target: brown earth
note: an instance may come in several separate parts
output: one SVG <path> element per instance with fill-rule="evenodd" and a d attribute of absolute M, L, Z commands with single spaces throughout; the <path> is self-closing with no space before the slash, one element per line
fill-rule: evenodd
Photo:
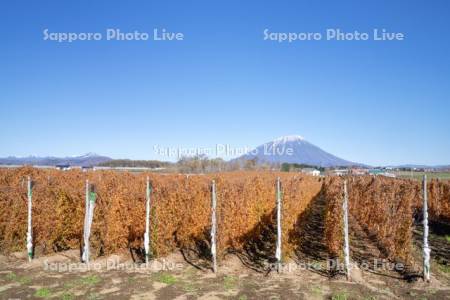
<path fill-rule="evenodd" d="M 213 299 L 450 299 L 450 275 L 435 270 L 430 284 L 419 281 L 408 283 L 397 274 L 384 274 L 357 269 L 352 272 L 352 278 L 349 282 L 342 277 L 330 278 L 314 271 L 304 270 L 296 270 L 279 274 L 275 272 L 265 273 L 254 271 L 242 264 L 240 259 L 234 255 L 230 255 L 220 262 L 218 274 L 214 274 L 209 270 L 201 270 L 185 261 L 180 253 L 173 254 L 165 258 L 168 261 L 181 264 L 178 269 L 161 271 L 151 270 L 115 270 L 97 269 L 90 271 L 70 271 L 45 270 L 45 263 L 78 262 L 78 251 L 67 251 L 60 254 L 38 258 L 31 263 L 26 262 L 25 253 L 15 253 L 9 257 L 0 257 L 0 299 L 27 299 L 31 298 L 66 299 Z M 108 260 L 119 259 L 121 263 L 132 263 L 129 253 L 121 253 L 120 255 L 94 260 L 90 264 L 104 263 Z M 352 247 L 353 260 L 358 260 L 360 244 Z M 351 244 L 356 244 L 354 237 Z"/>

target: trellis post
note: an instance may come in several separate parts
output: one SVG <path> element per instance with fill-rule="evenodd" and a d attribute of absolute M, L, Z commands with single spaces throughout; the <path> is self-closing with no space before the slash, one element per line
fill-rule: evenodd
<path fill-rule="evenodd" d="M 211 204 L 212 212 L 211 221 L 212 225 L 211 230 L 211 251 L 213 266 L 213 272 L 215 273 L 217 272 L 217 268 L 216 247 L 216 225 L 217 221 L 216 216 L 216 187 L 215 182 L 213 179 L 211 189 L 212 195 Z"/>
<path fill-rule="evenodd" d="M 147 177 L 146 190 L 146 221 L 144 239 L 145 258 L 145 262 L 148 263 L 149 259 L 150 251 L 150 216 L 151 198 L 150 200 L 151 188 L 149 178 L 150 177 Z"/>
<path fill-rule="evenodd" d="M 27 248 L 28 260 L 31 261 L 32 259 L 33 253 L 33 249 L 32 228 L 32 183 L 31 178 L 32 177 L 28 176 L 28 182 L 27 186 L 28 194 L 27 192 L 28 198 L 28 208 L 27 229 L 26 246 Z"/>
<path fill-rule="evenodd" d="M 281 251 L 282 236 L 281 227 L 281 181 L 279 176 L 277 179 L 277 185 L 276 191 L 277 199 L 276 204 L 277 202 L 277 233 L 276 250 L 275 255 L 277 262 L 277 271 L 281 273 L 281 260 L 282 256 Z"/>
<path fill-rule="evenodd" d="M 85 185 L 85 214 L 83 232 L 83 247 L 82 260 L 83 262 L 87 262 L 87 242 L 88 239 L 86 238 L 87 234 L 87 227 L 89 216 L 88 217 L 89 207 L 89 180 L 86 180 Z"/>
<path fill-rule="evenodd" d="M 86 180 L 86 197 L 85 202 L 86 206 L 85 209 L 84 232 L 84 246 L 83 250 L 82 259 L 85 263 L 89 264 L 90 258 L 90 243 L 89 241 L 94 212 L 96 197 L 95 185 L 90 185 L 88 180 Z"/>
<path fill-rule="evenodd" d="M 347 184 L 347 180 L 344 180 L 344 194 L 343 209 L 344 237 L 344 266 L 347 279 L 348 280 L 350 279 L 349 270 L 350 261 L 349 246 L 349 242 L 348 215 L 348 195 Z"/>
<path fill-rule="evenodd" d="M 427 177 L 425 174 L 423 177 L 423 280 L 429 282 L 430 280 L 430 253 L 431 251 L 429 247 L 428 240 L 429 231 L 428 224 L 428 207 L 427 184 Z"/>

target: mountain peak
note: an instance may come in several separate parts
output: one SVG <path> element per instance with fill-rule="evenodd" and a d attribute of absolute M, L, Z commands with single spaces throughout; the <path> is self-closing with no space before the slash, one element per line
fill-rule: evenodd
<path fill-rule="evenodd" d="M 96 157 L 101 156 L 96 153 L 92 152 L 87 152 L 89 153 L 86 153 L 80 156 L 74 156 L 77 157 Z"/>
<path fill-rule="evenodd" d="M 345 166 L 351 166 L 359 164 L 342 159 L 327 152 L 305 140 L 302 136 L 296 135 L 285 135 L 287 136 L 282 136 L 272 141 L 259 146 L 237 159 L 244 160 L 257 159 L 258 162 L 275 163 L 293 163 L 324 167 Z"/>
<path fill-rule="evenodd" d="M 305 140 L 302 136 L 298 135 L 285 135 L 287 136 L 282 136 L 275 139 L 273 142 L 280 143 L 292 142 L 299 141 L 303 141 Z"/>

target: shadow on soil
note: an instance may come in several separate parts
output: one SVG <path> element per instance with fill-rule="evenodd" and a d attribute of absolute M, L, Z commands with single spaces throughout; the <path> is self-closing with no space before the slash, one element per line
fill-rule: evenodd
<path fill-rule="evenodd" d="M 179 246 L 181 254 L 186 262 L 192 266 L 200 270 L 213 270 L 210 239 L 210 227 L 206 227 L 202 230 L 202 234 L 199 236 L 194 236 L 190 239 L 194 242 L 189 246 Z M 175 233 L 175 240 L 178 245 L 180 244 Z"/>
<path fill-rule="evenodd" d="M 288 234 L 289 242 L 296 245 L 294 252 L 295 255 L 294 260 L 299 264 L 304 263 L 316 265 L 321 267 L 310 267 L 309 270 L 323 276 L 330 276 L 326 263 L 329 256 L 325 240 L 325 226 L 326 200 L 324 196 L 323 188 L 311 201 L 303 212 L 299 215 L 294 228 Z"/>
<path fill-rule="evenodd" d="M 263 216 L 258 224 L 250 231 L 241 237 L 241 241 L 243 244 L 243 251 L 233 251 L 245 266 L 257 272 L 264 273 L 268 273 L 272 270 L 270 266 L 276 262 L 275 254 L 276 246 L 276 212 L 275 208 L 272 212 Z"/>

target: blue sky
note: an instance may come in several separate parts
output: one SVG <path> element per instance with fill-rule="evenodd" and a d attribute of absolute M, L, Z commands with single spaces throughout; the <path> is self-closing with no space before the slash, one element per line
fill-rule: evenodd
<path fill-rule="evenodd" d="M 253 147 L 283 135 L 298 134 L 327 151 L 345 159 L 370 164 L 450 164 L 450 58 L 449 54 L 450 1 L 434 1 L 290 1 L 121 1 L 41 1 L 37 2 L 3 1 L 0 8 L 0 127 L 0 156 L 49 155 L 62 156 L 95 152 L 115 158 L 165 159 L 154 152 L 154 145 L 165 147 L 211 147 L 217 144 L 228 144 L 233 147 Z M 65 43 L 43 40 L 43 31 L 46 27 L 51 32 L 104 32 L 108 28 L 118 28 L 122 31 L 152 32 L 155 28 L 184 33 L 184 41 L 80 41 Z M 263 40 L 265 28 L 273 32 L 323 32 L 328 28 L 339 28 L 347 32 L 371 32 L 376 28 L 405 33 L 405 41 L 299 41 L 288 43 Z"/>

